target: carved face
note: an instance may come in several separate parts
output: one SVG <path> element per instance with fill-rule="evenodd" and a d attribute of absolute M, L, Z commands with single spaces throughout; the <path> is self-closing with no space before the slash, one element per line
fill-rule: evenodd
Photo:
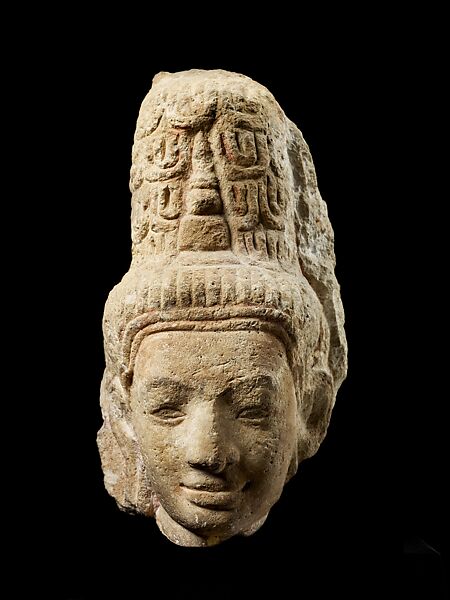
<path fill-rule="evenodd" d="M 143 340 L 136 361 L 130 401 L 132 423 L 144 461 L 150 485 L 165 515 L 165 522 L 158 521 L 165 534 L 175 525 L 213 543 L 250 529 L 265 517 L 282 492 L 296 444 L 296 404 L 294 386 L 284 347 L 277 339 L 268 334 L 254 331 L 206 332 L 178 332 L 154 333 Z M 184 542 L 171 535 L 173 541 Z"/>

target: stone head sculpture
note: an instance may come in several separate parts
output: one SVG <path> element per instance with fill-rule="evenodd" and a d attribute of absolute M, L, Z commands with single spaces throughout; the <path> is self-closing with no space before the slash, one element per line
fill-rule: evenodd
<path fill-rule="evenodd" d="M 250 535 L 260 527 L 300 462 L 316 452 L 326 433 L 336 393 L 346 373 L 346 347 L 339 287 L 334 275 L 333 233 L 318 188 L 309 150 L 298 128 L 287 118 L 269 91 L 245 76 L 229 72 L 195 70 L 173 74 L 160 73 L 141 106 L 135 137 L 131 172 L 133 257 L 129 271 L 108 296 L 103 322 L 106 366 L 101 388 L 101 401 L 104 423 L 98 436 L 106 487 L 122 509 L 155 517 L 160 529 L 171 541 L 186 546 L 214 545 L 236 534 Z"/>

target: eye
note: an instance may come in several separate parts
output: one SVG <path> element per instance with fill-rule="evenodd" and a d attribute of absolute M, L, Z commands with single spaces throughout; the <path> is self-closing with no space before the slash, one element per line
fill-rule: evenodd
<path fill-rule="evenodd" d="M 185 417 L 184 413 L 175 407 L 165 406 L 151 411 L 151 415 L 156 417 L 161 420 L 167 422 L 173 422 L 171 423 L 178 422 Z"/>
<path fill-rule="evenodd" d="M 251 407 L 247 407 L 240 410 L 237 415 L 237 418 L 245 420 L 260 421 L 268 417 L 268 413 L 267 409 L 262 406 L 253 406 Z"/>

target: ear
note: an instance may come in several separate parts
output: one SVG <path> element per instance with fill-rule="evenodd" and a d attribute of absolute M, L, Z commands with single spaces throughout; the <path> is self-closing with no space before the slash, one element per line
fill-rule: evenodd
<path fill-rule="evenodd" d="M 301 422 L 300 426 L 299 445 L 299 454 L 301 460 L 311 457 L 316 453 L 326 434 L 329 423 L 336 394 L 331 375 L 327 370 L 319 368 L 314 368 L 309 378 L 308 385 L 304 391 L 300 409 L 299 417 Z"/>
<path fill-rule="evenodd" d="M 285 482 L 285 484 L 295 475 L 298 469 L 299 460 L 298 457 L 299 456 L 298 449 L 298 444 L 297 444 L 294 449 L 292 458 L 289 466 L 288 471 Z"/>
<path fill-rule="evenodd" d="M 154 516 L 152 493 L 149 485 L 144 463 L 132 426 L 127 416 L 128 412 L 123 409 L 127 404 L 125 396 L 126 392 L 122 386 L 118 377 L 111 377 L 106 369 L 101 386 L 101 404 L 104 423 L 97 436 L 97 442 L 100 454 L 104 477 L 105 486 L 110 495 L 114 497 L 119 506 L 123 510 L 150 516 Z"/>

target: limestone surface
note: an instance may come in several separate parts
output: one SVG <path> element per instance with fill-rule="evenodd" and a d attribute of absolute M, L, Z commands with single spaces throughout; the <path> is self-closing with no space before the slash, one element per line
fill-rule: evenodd
<path fill-rule="evenodd" d="M 298 128 L 287 118 L 269 90 L 243 75 L 222 71 L 191 71 L 158 74 L 141 106 L 134 140 L 130 184 L 132 195 L 132 262 L 121 282 L 113 288 L 106 303 L 103 324 L 106 367 L 101 386 L 101 404 L 104 423 L 97 437 L 106 488 L 123 510 L 155 517 L 160 530 L 174 543 L 186 546 L 215 545 L 237 534 L 250 535 L 263 524 L 287 481 L 296 473 L 299 463 L 314 454 L 325 436 L 338 389 L 347 372 L 347 355 L 342 304 L 334 270 L 333 232 L 317 184 L 311 153 Z"/>

